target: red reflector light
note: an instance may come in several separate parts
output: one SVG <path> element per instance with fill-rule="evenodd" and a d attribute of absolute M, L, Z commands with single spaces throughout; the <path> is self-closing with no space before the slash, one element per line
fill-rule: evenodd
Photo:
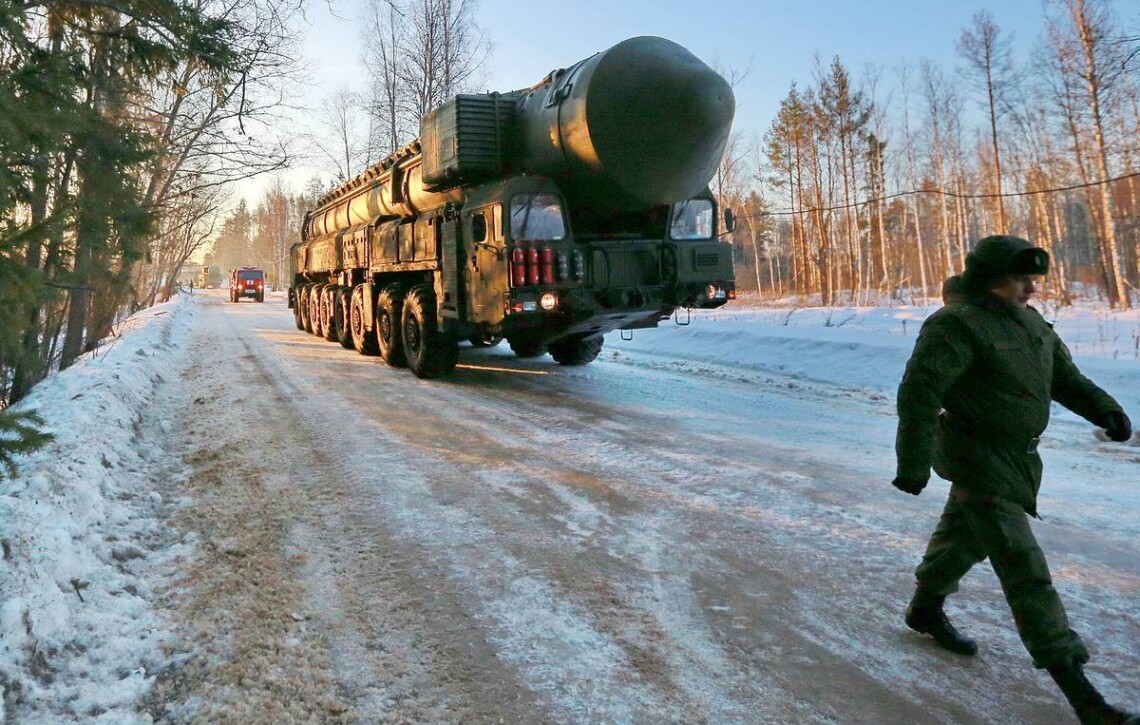
<path fill-rule="evenodd" d="M 541 284 L 552 284 L 555 282 L 554 269 L 554 251 L 549 247 L 544 247 L 539 253 L 540 277 Z"/>
<path fill-rule="evenodd" d="M 525 255 L 521 246 L 515 246 L 511 254 L 511 281 L 513 287 L 519 287 L 526 284 L 526 278 Z"/>
<path fill-rule="evenodd" d="M 527 284 L 533 285 L 537 285 L 540 279 L 539 260 L 539 252 L 535 247 L 531 246 L 525 251 L 526 259 L 526 278 Z"/>

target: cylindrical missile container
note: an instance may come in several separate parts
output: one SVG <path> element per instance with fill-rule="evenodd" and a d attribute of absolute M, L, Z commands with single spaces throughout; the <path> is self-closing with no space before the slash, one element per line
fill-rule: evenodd
<path fill-rule="evenodd" d="M 678 44 L 659 37 L 637 37 L 622 42 L 575 65 L 553 73 L 546 83 L 529 92 L 520 103 L 517 122 L 523 138 L 516 170 L 554 177 L 563 183 L 564 192 L 573 199 L 618 210 L 645 208 L 691 198 L 711 180 L 723 153 L 730 132 L 735 105 L 731 87 L 719 74 Z"/>

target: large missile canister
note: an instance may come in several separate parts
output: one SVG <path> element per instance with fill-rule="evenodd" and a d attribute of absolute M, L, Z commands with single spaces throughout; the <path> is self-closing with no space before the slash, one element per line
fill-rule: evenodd
<path fill-rule="evenodd" d="M 626 40 L 570 67 L 552 73 L 535 87 L 521 91 L 458 96 L 427 115 L 421 124 L 421 138 L 323 196 L 305 223 L 305 238 L 318 238 L 385 216 L 407 218 L 424 209 L 463 202 L 465 187 L 512 175 L 542 175 L 557 180 L 575 216 L 636 211 L 687 199 L 701 192 L 715 173 L 729 136 L 734 110 L 732 89 L 722 77 L 686 49 L 664 38 L 644 36 Z"/>
<path fill-rule="evenodd" d="M 628 39 L 569 68 L 552 73 L 549 82 L 533 88 L 521 103 L 516 121 L 522 137 L 515 168 L 525 172 L 558 178 L 567 195 L 598 210 L 632 210 L 691 198 L 707 185 L 719 164 L 730 132 L 735 104 L 731 87 L 718 73 L 680 45 L 659 37 L 644 36 Z"/>

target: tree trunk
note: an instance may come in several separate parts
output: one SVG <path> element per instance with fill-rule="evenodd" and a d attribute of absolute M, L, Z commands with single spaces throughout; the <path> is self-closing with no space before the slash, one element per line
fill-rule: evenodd
<path fill-rule="evenodd" d="M 1085 0 L 1070 0 L 1069 10 L 1080 41 L 1084 67 L 1081 75 L 1085 84 L 1094 139 L 1093 161 L 1099 178 L 1095 195 L 1101 222 L 1101 237 L 1110 304 L 1119 304 L 1121 309 L 1131 309 L 1131 304 L 1121 252 L 1117 242 L 1117 231 L 1109 182 L 1110 176 L 1107 146 L 1104 129 L 1101 94 L 1104 71 L 1098 68 L 1097 45 L 1100 40 L 1100 29 L 1093 26 L 1085 5 Z"/>
<path fill-rule="evenodd" d="M 37 382 L 46 377 L 48 371 L 41 362 L 41 307 L 39 298 L 34 298 L 29 301 L 26 317 L 26 328 L 21 346 L 22 352 L 15 362 L 12 374 L 12 380 L 7 403 L 12 404 L 23 398 Z M 33 227 L 43 223 L 47 217 L 49 180 L 47 159 L 41 156 L 34 161 L 32 200 L 30 206 L 30 222 Z M 25 264 L 30 269 L 41 269 L 43 249 L 40 232 L 30 238 L 25 256 Z"/>

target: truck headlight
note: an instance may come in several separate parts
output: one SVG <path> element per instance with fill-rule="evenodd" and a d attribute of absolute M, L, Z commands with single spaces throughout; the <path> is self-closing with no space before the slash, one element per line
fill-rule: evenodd
<path fill-rule="evenodd" d="M 718 300 L 726 298 L 726 291 L 713 284 L 711 284 L 707 287 L 705 295 L 707 300 Z"/>

